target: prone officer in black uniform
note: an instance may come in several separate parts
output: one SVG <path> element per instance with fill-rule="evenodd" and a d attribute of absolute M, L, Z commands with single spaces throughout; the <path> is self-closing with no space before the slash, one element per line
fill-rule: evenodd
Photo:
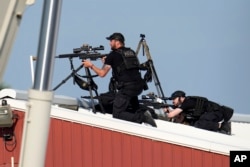
<path fill-rule="evenodd" d="M 169 99 L 170 100 L 172 100 L 174 107 L 173 111 L 168 108 L 164 109 L 167 114 L 168 118 L 173 118 L 183 113 L 184 119 L 190 119 L 186 121 L 193 121 L 192 125 L 198 128 L 214 131 L 216 131 L 227 134 L 231 135 L 231 125 L 229 121 L 233 114 L 233 109 L 224 105 L 222 106 L 214 102 L 208 100 L 207 98 L 199 96 L 186 96 L 184 91 L 178 90 L 173 93 Z"/>
<path fill-rule="evenodd" d="M 103 61 L 103 67 L 101 68 L 96 67 L 92 62 L 88 60 L 84 60 L 83 63 L 84 67 L 87 67 L 93 70 L 97 75 L 101 77 L 105 77 L 112 67 L 112 76 L 115 80 L 117 91 L 114 98 L 113 105 L 113 111 L 112 113 L 114 118 L 116 118 L 133 122 L 140 123 L 144 122 L 156 127 L 156 123 L 149 113 L 139 109 L 138 95 L 142 93 L 146 82 L 142 79 L 139 67 L 140 65 L 139 61 L 133 50 L 129 48 L 125 47 L 125 40 L 124 36 L 120 33 L 114 33 L 105 39 L 110 40 L 111 51 Z M 129 105 L 132 109 L 132 112 L 127 110 Z"/>

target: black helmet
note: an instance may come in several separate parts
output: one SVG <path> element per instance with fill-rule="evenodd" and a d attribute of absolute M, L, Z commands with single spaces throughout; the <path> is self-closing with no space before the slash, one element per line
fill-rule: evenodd
<path fill-rule="evenodd" d="M 180 90 L 175 91 L 174 93 L 172 93 L 171 97 L 167 98 L 170 100 L 173 100 L 177 97 L 185 97 L 185 92 Z"/>
<path fill-rule="evenodd" d="M 123 43 L 124 43 L 125 39 L 123 35 L 120 33 L 116 33 L 118 32 L 114 33 L 108 37 L 105 38 L 108 40 L 113 40 L 114 39 L 119 41 Z"/>

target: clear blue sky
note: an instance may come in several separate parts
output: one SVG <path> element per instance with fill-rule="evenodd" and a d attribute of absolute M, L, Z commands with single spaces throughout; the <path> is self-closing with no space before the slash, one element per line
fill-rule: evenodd
<path fill-rule="evenodd" d="M 168 96 L 174 91 L 178 89 L 184 90 L 187 95 L 197 95 L 209 97 L 209 99 L 234 108 L 237 113 L 250 113 L 249 105 L 250 85 L 249 73 L 250 69 L 250 0 L 212 0 L 208 1 L 194 0 L 174 0 L 176 1 L 162 0 L 149 1 L 141 0 L 128 0 L 124 1 L 114 0 L 90 0 L 86 1 L 80 0 L 64 0 L 62 9 L 56 55 L 64 53 L 71 53 L 73 48 L 79 47 L 83 44 L 88 44 L 92 46 L 96 46 L 103 45 L 105 48 L 104 53 L 110 52 L 109 43 L 105 38 L 114 32 L 122 32 L 126 39 L 126 46 L 136 49 L 140 39 L 139 37 L 141 33 L 145 34 L 152 58 L 165 95 Z M 36 0 L 35 4 L 27 8 L 24 14 L 4 77 L 4 82 L 13 88 L 21 90 L 27 90 L 32 88 L 29 56 L 37 54 L 41 17 L 43 4 L 43 0 Z M 52 88 L 61 82 L 64 78 L 70 74 L 70 65 L 68 59 L 55 59 Z M 88 95 L 88 92 L 81 90 L 77 85 L 73 85 L 73 80 L 71 79 L 55 91 L 55 94 L 65 95 L 75 97 L 79 97 L 83 95 Z M 107 91 L 109 76 L 105 78 L 94 78 L 99 87 L 99 93 Z M 149 83 L 150 92 L 156 92 L 154 83 Z M 80 61 L 77 57 L 74 61 L 75 68 L 80 65 Z M 141 51 L 139 55 L 141 62 L 146 60 Z M 101 66 L 100 62 L 96 60 L 95 64 Z M 84 74 L 84 69 L 80 73 Z M 144 94 L 148 93 L 149 91 L 145 91 Z"/>

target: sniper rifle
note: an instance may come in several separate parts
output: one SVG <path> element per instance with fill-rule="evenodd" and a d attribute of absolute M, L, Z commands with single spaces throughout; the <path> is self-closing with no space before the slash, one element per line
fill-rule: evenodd
<path fill-rule="evenodd" d="M 142 100 L 140 100 L 140 102 L 147 106 L 151 106 L 155 109 L 157 109 L 171 107 L 173 108 L 174 106 L 170 104 L 164 103 L 164 100 L 168 99 L 166 98 L 160 98 L 156 96 L 153 94 L 149 94 L 145 95 L 142 95 Z"/>
<path fill-rule="evenodd" d="M 99 47 L 94 47 L 87 45 L 83 45 L 83 46 L 79 48 L 75 48 L 73 49 L 73 53 L 67 54 L 62 54 L 55 57 L 58 58 L 70 58 L 70 59 L 72 58 L 79 57 L 79 59 L 85 59 L 96 60 L 100 58 L 102 58 L 108 55 L 106 54 L 102 54 L 97 51 L 100 50 L 104 50 L 104 46 L 100 45 Z"/>

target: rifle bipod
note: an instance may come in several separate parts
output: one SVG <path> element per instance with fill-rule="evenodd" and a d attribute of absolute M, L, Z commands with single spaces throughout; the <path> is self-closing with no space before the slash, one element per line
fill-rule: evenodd
<path fill-rule="evenodd" d="M 87 68 L 85 67 L 86 76 L 81 76 L 87 79 L 87 82 L 83 80 L 81 80 L 76 74 L 75 76 L 75 80 L 79 87 L 83 89 L 84 90 L 85 90 L 89 91 L 90 97 L 84 96 L 81 97 L 84 98 L 90 98 L 91 101 L 91 105 L 94 113 L 96 113 L 96 111 L 94 99 L 97 99 L 99 103 L 101 110 L 102 113 L 105 113 L 105 110 L 102 104 L 102 103 L 99 98 L 98 91 L 97 92 L 98 87 L 95 83 L 93 79 L 93 77 L 95 77 L 98 75 L 91 75 L 89 68 Z M 95 97 L 97 98 L 94 98 L 92 91 L 94 91 L 96 96 Z"/>
<path fill-rule="evenodd" d="M 147 63 L 152 73 L 152 75 L 156 88 L 158 96 L 159 97 L 165 98 L 163 97 L 165 97 L 162 89 L 161 86 L 160 82 L 155 69 L 152 58 L 150 54 L 148 45 L 147 44 L 145 39 L 145 35 L 144 34 L 140 34 L 141 40 L 140 39 L 139 43 L 137 47 L 136 53 L 137 57 L 140 50 L 141 46 L 142 46 L 143 57 L 146 53 Z"/>
<path fill-rule="evenodd" d="M 71 68 L 72 72 L 56 86 L 51 90 L 54 91 L 58 89 L 58 88 L 72 77 L 73 77 L 73 82 L 75 85 L 75 81 L 76 82 L 78 86 L 84 90 L 85 90 L 89 91 L 90 95 L 91 102 L 91 106 L 93 110 L 94 113 L 96 113 L 95 105 L 94 100 L 94 98 L 92 92 L 93 91 L 95 92 L 97 99 L 100 104 L 101 112 L 104 113 L 105 113 L 104 107 L 102 105 L 99 99 L 99 96 L 97 90 L 97 85 L 94 83 L 93 78 L 95 76 L 92 76 L 89 69 L 87 68 L 85 68 L 86 76 L 82 76 L 86 78 L 87 78 L 87 82 L 81 79 L 77 73 L 79 70 L 83 68 L 83 65 L 81 65 L 75 70 L 72 62 L 72 58 L 69 58 L 71 66 Z"/>

